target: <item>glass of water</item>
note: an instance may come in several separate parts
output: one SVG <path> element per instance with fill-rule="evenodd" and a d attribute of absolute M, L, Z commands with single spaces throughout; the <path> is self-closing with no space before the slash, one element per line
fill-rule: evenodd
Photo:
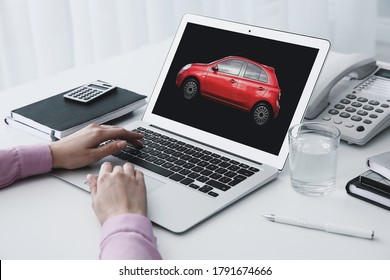
<path fill-rule="evenodd" d="M 336 127 L 322 123 L 309 122 L 296 125 L 290 128 L 288 133 L 289 139 L 289 159 L 291 178 L 291 184 L 296 191 L 303 194 L 311 196 L 319 196 L 327 194 L 333 191 L 335 187 L 337 168 L 337 152 L 340 140 L 340 132 Z"/>

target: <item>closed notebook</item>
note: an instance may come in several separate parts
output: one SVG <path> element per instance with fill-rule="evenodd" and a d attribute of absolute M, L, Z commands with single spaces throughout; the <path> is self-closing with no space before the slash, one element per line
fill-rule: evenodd
<path fill-rule="evenodd" d="M 380 174 L 390 180 L 390 150 L 389 152 L 385 152 L 371 157 L 367 159 L 367 166 L 372 170 Z"/>
<path fill-rule="evenodd" d="M 357 177 L 348 182 L 346 186 L 346 190 L 348 194 L 386 209 L 390 211 L 390 181 L 386 178 L 375 172 L 368 170 Z"/>
<path fill-rule="evenodd" d="M 83 103 L 66 99 L 63 96 L 66 92 L 58 94 L 53 96 L 17 109 L 12 111 L 10 118 L 6 119 L 7 123 L 16 127 L 32 132 L 37 131 L 33 134 L 42 134 L 47 136 L 52 140 L 60 139 L 92 123 L 101 124 L 129 113 L 144 105 L 146 96 L 124 89 L 118 87 L 108 93 L 88 103 Z"/>

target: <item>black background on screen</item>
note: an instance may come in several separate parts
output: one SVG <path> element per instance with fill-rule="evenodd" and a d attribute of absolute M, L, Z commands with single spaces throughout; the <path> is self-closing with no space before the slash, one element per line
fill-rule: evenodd
<path fill-rule="evenodd" d="M 318 52 L 317 49 L 223 30 L 188 23 L 181 40 L 154 108 L 153 113 L 170 119 L 244 144 L 276 155 L 279 153 L 283 141 Z M 189 63 L 209 63 L 230 55 L 236 55 L 250 59 L 274 68 L 281 90 L 280 108 L 279 116 L 266 126 L 257 126 L 252 122 L 248 113 L 230 107 L 202 97 L 195 100 L 186 100 L 175 85 L 176 77 L 181 68 Z"/>

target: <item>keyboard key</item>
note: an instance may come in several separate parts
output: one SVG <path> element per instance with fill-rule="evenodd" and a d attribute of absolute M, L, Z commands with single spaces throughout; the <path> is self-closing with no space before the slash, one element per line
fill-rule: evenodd
<path fill-rule="evenodd" d="M 232 178 L 236 176 L 238 174 L 235 172 L 229 171 L 225 173 L 224 176 L 226 176 Z"/>
<path fill-rule="evenodd" d="M 229 167 L 231 165 L 229 163 L 225 162 L 221 162 L 219 165 L 220 167 L 225 168 Z"/>
<path fill-rule="evenodd" d="M 213 173 L 213 174 L 209 176 L 212 180 L 213 179 L 217 180 L 221 178 L 222 176 L 222 175 L 217 173 Z"/>
<path fill-rule="evenodd" d="M 164 167 L 168 169 L 173 167 L 175 165 L 173 163 L 167 162 L 161 166 Z"/>
<path fill-rule="evenodd" d="M 139 158 L 133 158 L 129 161 L 132 162 L 132 163 L 149 170 L 161 175 L 167 177 L 173 174 L 174 172 L 171 171 L 154 164 L 146 161 Z"/>
<path fill-rule="evenodd" d="M 180 181 L 184 179 L 186 177 L 182 175 L 181 175 L 177 173 L 169 177 L 171 179 L 175 181 Z"/>
<path fill-rule="evenodd" d="M 190 178 L 195 179 L 201 175 L 195 172 L 192 173 L 191 173 L 187 176 Z"/>
<path fill-rule="evenodd" d="M 241 169 L 236 172 L 247 177 L 249 177 L 253 175 L 255 173 L 253 172 L 245 169 Z"/>
<path fill-rule="evenodd" d="M 218 166 L 211 164 L 205 167 L 207 168 L 205 169 L 212 170 L 212 171 L 218 169 Z"/>
<path fill-rule="evenodd" d="M 181 179 L 180 183 L 186 185 L 188 185 L 194 182 L 194 180 L 189 178 L 186 178 L 182 180 Z"/>
<path fill-rule="evenodd" d="M 199 163 L 201 160 L 197 158 L 191 158 L 188 162 L 195 164 Z"/>
<path fill-rule="evenodd" d="M 207 177 L 205 176 L 201 176 L 196 179 L 196 180 L 203 183 L 209 180 L 211 180 Z"/>
<path fill-rule="evenodd" d="M 223 177 L 218 180 L 219 181 L 223 183 L 227 183 L 231 181 L 232 179 L 227 177 Z"/>
<path fill-rule="evenodd" d="M 202 175 L 207 176 L 211 175 L 213 172 L 209 170 L 204 170 L 200 172 Z"/>
<path fill-rule="evenodd" d="M 200 186 L 193 183 L 189 184 L 188 186 L 194 189 L 196 189 L 200 188 Z"/>
<path fill-rule="evenodd" d="M 203 171 L 204 169 L 198 166 L 195 166 L 195 167 L 191 169 L 193 171 L 199 173 Z"/>
<path fill-rule="evenodd" d="M 204 186 L 198 189 L 200 191 L 206 193 L 212 190 L 213 188 L 209 186 L 205 185 L 207 186 Z"/>
<path fill-rule="evenodd" d="M 169 169 L 175 172 L 178 172 L 183 169 L 179 166 L 175 166 L 177 165 L 173 166 L 173 167 Z"/>
<path fill-rule="evenodd" d="M 207 194 L 213 197 L 217 197 L 219 194 L 215 192 L 211 191 L 210 190 Z"/>
<path fill-rule="evenodd" d="M 227 168 L 227 169 L 231 171 L 236 171 L 241 168 L 239 168 L 239 167 L 235 165 L 232 165 Z"/>
<path fill-rule="evenodd" d="M 187 169 L 184 169 L 179 172 L 179 173 L 183 175 L 187 175 L 191 173 L 191 171 Z"/>
<path fill-rule="evenodd" d="M 213 180 L 210 180 L 205 183 L 208 185 L 214 187 L 220 190 L 225 191 L 229 190 L 232 187 L 227 186 L 227 185 L 217 181 Z"/>
<path fill-rule="evenodd" d="M 183 168 L 191 169 L 192 168 L 196 165 L 192 163 L 187 163 L 183 165 Z"/>
<path fill-rule="evenodd" d="M 227 184 L 230 186 L 234 186 L 246 179 L 246 177 L 241 175 L 237 175 L 237 176 L 233 178 L 234 179 Z"/>

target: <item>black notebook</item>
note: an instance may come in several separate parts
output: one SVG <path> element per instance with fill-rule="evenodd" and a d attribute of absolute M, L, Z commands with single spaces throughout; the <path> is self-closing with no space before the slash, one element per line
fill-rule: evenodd
<path fill-rule="evenodd" d="M 54 141 L 69 135 L 86 126 L 92 123 L 101 124 L 124 115 L 133 111 L 146 104 L 145 100 L 146 96 L 124 89 L 117 87 L 108 93 L 88 103 L 83 103 L 63 98 L 63 96 L 66 92 L 61 93 L 45 99 L 11 111 L 10 117 L 6 118 L 6 123 L 31 133 Z"/>
<path fill-rule="evenodd" d="M 390 180 L 371 170 L 368 170 L 357 177 L 353 179 L 347 183 L 346 188 L 347 193 L 355 197 L 371 203 L 386 209 L 390 211 Z"/>

